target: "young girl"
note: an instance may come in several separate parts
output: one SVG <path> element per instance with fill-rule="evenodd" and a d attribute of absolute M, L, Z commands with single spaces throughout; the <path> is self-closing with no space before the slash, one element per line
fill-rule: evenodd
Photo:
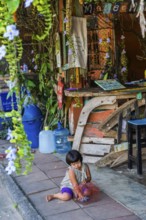
<path fill-rule="evenodd" d="M 67 153 L 66 158 L 66 162 L 69 166 L 68 170 L 67 170 L 66 174 L 61 183 L 61 191 L 62 192 L 51 195 L 47 195 L 46 198 L 47 201 L 51 201 L 53 199 L 57 199 L 55 198 L 65 201 L 67 201 L 71 199 L 75 196 L 78 200 L 83 201 L 87 201 L 92 193 L 94 191 L 90 188 L 92 188 L 92 184 L 94 189 L 95 187 L 91 182 L 90 184 L 91 179 L 91 176 L 89 168 L 87 164 L 82 163 L 82 157 L 80 153 L 78 151 L 74 150 L 71 150 Z"/>

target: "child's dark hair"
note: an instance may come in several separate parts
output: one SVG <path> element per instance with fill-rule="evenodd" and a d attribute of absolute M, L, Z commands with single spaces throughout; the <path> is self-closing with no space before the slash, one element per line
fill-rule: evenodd
<path fill-rule="evenodd" d="M 66 158 L 66 163 L 69 165 L 72 163 L 79 161 L 81 161 L 81 164 L 83 159 L 81 154 L 79 154 L 81 153 L 76 150 L 71 150 L 67 153 Z"/>

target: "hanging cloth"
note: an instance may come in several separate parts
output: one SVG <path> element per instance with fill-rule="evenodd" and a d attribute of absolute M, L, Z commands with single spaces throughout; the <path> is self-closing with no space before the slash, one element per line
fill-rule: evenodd
<path fill-rule="evenodd" d="M 87 67 L 87 29 L 86 18 L 76 17 L 72 17 L 72 25 L 71 40 L 71 44 L 73 45 L 69 45 L 70 49 L 69 51 L 72 50 L 72 53 L 69 52 L 68 54 L 68 58 L 69 68 L 82 67 L 80 68 L 86 69 Z"/>

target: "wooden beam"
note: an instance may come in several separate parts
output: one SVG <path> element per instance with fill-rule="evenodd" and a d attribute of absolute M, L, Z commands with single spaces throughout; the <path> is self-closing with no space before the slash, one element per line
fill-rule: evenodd
<path fill-rule="evenodd" d="M 97 166 L 100 167 L 104 167 L 110 165 L 121 155 L 126 151 L 121 151 L 119 152 L 111 152 L 105 156 L 100 159 L 102 160 L 98 160 L 96 163 Z M 128 156 L 128 153 L 127 154 Z"/>
<path fill-rule="evenodd" d="M 81 143 L 94 143 L 98 144 L 96 143 L 100 144 L 98 143 L 103 144 L 110 144 L 111 145 L 115 143 L 115 139 L 113 138 L 103 138 L 89 137 L 83 137 L 81 141 Z M 74 139 L 74 137 L 72 136 L 68 136 L 68 141 L 71 141 L 71 143 Z"/>
<path fill-rule="evenodd" d="M 130 106 L 132 112 L 135 108 L 134 109 L 134 104 L 136 99 L 132 99 L 132 100 L 126 102 L 116 110 L 115 111 L 115 112 L 110 115 L 105 121 L 98 126 L 98 129 L 103 131 L 106 132 L 107 132 L 112 128 L 118 123 L 118 118 L 120 113 L 123 112 L 123 117 L 126 117 L 127 111 L 127 110 Z M 139 107 L 145 104 L 144 99 L 143 99 L 139 101 L 138 104 Z"/>
<path fill-rule="evenodd" d="M 101 123 L 112 114 L 115 110 L 114 109 L 110 109 L 108 110 L 104 110 L 97 112 L 91 112 L 90 114 L 87 122 L 90 123 Z"/>
<path fill-rule="evenodd" d="M 58 2 L 59 10 L 59 32 L 62 33 L 63 31 L 63 24 L 64 26 L 63 22 L 63 18 L 64 16 L 63 15 L 63 11 L 64 7 L 63 0 L 59 0 Z"/>
<path fill-rule="evenodd" d="M 109 153 L 111 148 L 111 145 L 107 145 L 95 144 L 81 144 L 80 151 L 82 154 L 95 155 L 105 155 L 105 153 Z"/>

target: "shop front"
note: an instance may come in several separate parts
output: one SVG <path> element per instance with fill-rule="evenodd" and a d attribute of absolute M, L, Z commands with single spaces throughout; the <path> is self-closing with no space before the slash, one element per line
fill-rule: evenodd
<path fill-rule="evenodd" d="M 60 12 L 60 34 L 61 42 L 60 59 L 58 65 L 65 82 L 65 101 L 66 105 L 65 109 L 66 117 L 65 123 L 68 119 L 71 136 L 69 140 L 73 141 L 73 148 L 81 151 L 86 162 L 95 163 L 114 153 L 118 156 L 121 156 L 121 151 L 128 149 L 127 136 L 127 121 L 130 119 L 146 117 L 145 113 L 146 95 L 145 69 L 146 69 L 145 59 L 146 61 L 145 34 L 140 23 L 139 10 L 143 1 L 129 1 L 110 3 L 87 3 L 80 1 L 67 1 L 65 5 L 61 0 L 59 4 L 60 9 L 66 6 L 66 13 L 63 19 Z M 143 15 L 145 15 L 145 4 L 144 6 Z M 68 33 L 71 33 L 70 38 L 68 38 Z M 67 6 L 72 4 L 72 8 Z"/>

